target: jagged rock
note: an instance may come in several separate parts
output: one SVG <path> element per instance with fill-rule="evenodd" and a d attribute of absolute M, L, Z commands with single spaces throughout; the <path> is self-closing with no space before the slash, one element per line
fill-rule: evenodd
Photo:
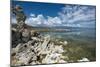
<path fill-rule="evenodd" d="M 66 62 L 62 59 L 64 59 L 64 56 L 62 54 L 64 51 L 62 46 L 61 45 L 57 46 L 59 45 L 55 45 L 55 43 L 51 41 L 51 37 L 48 35 L 39 37 L 37 36 L 31 36 L 30 38 L 32 39 L 28 39 L 29 35 L 30 36 L 30 32 L 27 30 L 23 30 L 25 31 L 21 32 L 22 36 L 22 39 L 24 36 L 27 40 L 28 41 L 21 43 L 19 40 L 17 46 L 11 49 L 13 50 L 11 52 L 12 56 L 12 60 L 11 58 L 12 64 L 13 66 L 22 65 L 28 65 L 41 64 L 56 63 L 61 63 Z"/>
<path fill-rule="evenodd" d="M 31 36 L 37 37 L 41 34 L 40 33 L 35 31 L 36 30 L 31 30 Z"/>
<path fill-rule="evenodd" d="M 61 41 L 58 43 L 62 44 L 66 46 L 68 43 L 67 41 Z"/>
<path fill-rule="evenodd" d="M 36 41 L 44 41 L 39 38 L 35 37 L 34 37 L 32 37 L 30 38 Z"/>
<path fill-rule="evenodd" d="M 62 63 L 66 61 L 62 60 L 61 61 L 61 56 L 63 55 L 56 53 L 50 53 L 52 54 L 47 54 L 46 56 L 42 61 L 42 63 L 48 64 L 51 63 Z"/>
<path fill-rule="evenodd" d="M 87 58 L 83 58 L 80 60 L 77 61 L 79 62 L 89 62 L 89 59 Z"/>
<path fill-rule="evenodd" d="M 22 36 L 25 37 L 29 37 L 30 35 L 30 31 L 26 29 L 24 29 L 22 33 Z"/>
<path fill-rule="evenodd" d="M 22 33 L 22 41 L 24 42 L 28 42 L 30 38 L 30 31 L 28 29 L 24 29 Z"/>
<path fill-rule="evenodd" d="M 64 45 L 67 45 L 69 43 L 66 41 L 64 41 Z"/>
<path fill-rule="evenodd" d="M 67 61 L 61 60 L 59 60 L 59 63 L 67 63 Z"/>
<path fill-rule="evenodd" d="M 45 37 L 44 41 L 40 48 L 41 48 L 41 50 L 38 54 L 38 55 L 44 53 L 45 50 L 50 40 L 50 36 L 46 36 L 48 37 Z"/>

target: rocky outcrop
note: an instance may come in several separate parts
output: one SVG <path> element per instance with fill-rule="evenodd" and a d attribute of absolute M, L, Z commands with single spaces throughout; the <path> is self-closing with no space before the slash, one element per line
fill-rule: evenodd
<path fill-rule="evenodd" d="M 52 41 L 50 36 L 49 35 L 43 36 L 42 36 L 38 33 L 36 32 L 32 33 L 32 31 L 29 31 L 26 29 L 18 34 L 18 33 L 15 28 L 14 30 L 13 28 L 12 32 L 13 36 L 12 37 L 13 42 L 12 45 L 16 45 L 12 47 L 11 52 L 11 64 L 12 66 L 27 65 L 42 64 L 58 63 L 66 63 L 66 61 L 62 60 L 65 58 L 62 54 L 64 51 L 61 43 L 61 45 L 54 45 L 56 44 Z M 67 42 L 64 42 L 64 44 L 67 44 Z M 21 38 L 20 41 L 17 39 Z M 19 36 L 21 37 L 16 37 Z"/>
<path fill-rule="evenodd" d="M 83 48 L 79 46 L 71 46 L 71 44 L 70 44 L 66 41 L 60 39 L 56 39 L 52 37 L 49 35 L 42 35 L 38 32 L 35 32 L 37 31 L 30 29 L 32 30 L 28 29 L 30 30 L 26 29 L 24 29 L 19 32 L 16 28 L 12 28 L 12 42 L 11 57 L 11 65 L 13 66 L 28 65 L 43 64 L 47 64 L 62 63 L 83 62 L 89 62 L 90 60 L 86 57 L 81 55 L 82 53 L 80 55 L 80 51 L 83 52 L 84 52 Z"/>

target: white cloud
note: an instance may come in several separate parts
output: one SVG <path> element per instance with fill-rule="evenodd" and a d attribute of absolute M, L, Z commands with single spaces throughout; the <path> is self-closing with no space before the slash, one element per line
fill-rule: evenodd
<path fill-rule="evenodd" d="M 58 25 L 62 23 L 61 19 L 58 17 L 53 17 L 47 16 L 47 18 L 45 18 L 42 14 L 38 15 L 37 14 L 36 18 L 34 14 L 31 14 L 31 15 L 26 21 L 27 24 L 30 25 L 34 26 L 35 25 L 46 25 L 51 26 Z"/>
<path fill-rule="evenodd" d="M 30 16 L 31 17 L 35 17 L 35 14 L 31 13 Z"/>
<path fill-rule="evenodd" d="M 46 23 L 46 21 L 43 15 L 41 15 L 41 14 L 36 17 L 35 18 L 35 14 L 34 17 L 32 13 L 31 15 L 26 21 L 27 24 L 32 26 L 37 25 L 43 24 L 45 21 Z"/>
<path fill-rule="evenodd" d="M 89 9 L 87 5 L 87 7 L 85 6 L 71 6 L 67 5 L 63 8 L 62 12 L 59 13 L 59 14 L 63 21 L 64 19 L 64 22 L 68 22 L 71 23 L 69 22 L 73 23 L 71 22 L 81 21 L 85 21 L 93 19 L 95 19 L 95 9 Z M 68 9 L 69 8 L 71 9 Z M 86 14 L 85 15 L 85 13 L 86 13 Z"/>
<path fill-rule="evenodd" d="M 62 22 L 60 18 L 58 17 L 48 17 L 47 22 L 48 20 L 48 25 L 57 25 L 62 24 Z"/>
<path fill-rule="evenodd" d="M 95 8 L 91 8 L 90 6 L 85 6 L 73 5 L 75 6 L 66 5 L 63 9 L 62 7 L 62 12 L 60 12 L 58 13 L 60 18 L 61 18 L 63 23 L 69 25 L 70 25 L 71 22 L 71 25 L 75 25 L 77 26 L 77 23 L 81 25 L 82 25 L 81 23 L 84 23 L 82 24 L 85 25 L 88 23 L 92 23 L 90 22 L 93 21 L 95 21 L 96 17 L 95 19 Z M 88 22 L 86 23 L 83 22 Z M 94 22 L 94 23 L 95 23 L 96 22 Z M 72 23 L 73 23 L 74 24 L 72 24 Z M 79 26 L 79 25 L 78 24 L 78 26 Z"/>
<path fill-rule="evenodd" d="M 90 10 L 90 7 L 86 6 L 81 6 L 77 5 L 71 6 L 73 5 L 67 5 L 61 9 L 63 10 L 59 12 L 58 15 L 58 16 L 53 17 L 47 16 L 43 17 L 45 16 L 41 14 L 39 14 L 36 16 L 35 14 L 31 13 L 29 18 L 27 18 L 26 22 L 28 25 L 35 26 L 39 25 L 50 26 L 58 26 L 56 25 L 61 26 L 61 25 L 64 26 L 78 26 L 79 27 L 83 25 L 83 26 L 86 25 L 86 26 L 90 24 L 91 26 L 91 23 L 93 27 L 93 23 L 95 26 L 95 21 L 94 23 L 95 19 L 95 8 L 91 8 Z M 10 20 L 14 23 L 16 23 L 16 19 L 14 19 Z"/>

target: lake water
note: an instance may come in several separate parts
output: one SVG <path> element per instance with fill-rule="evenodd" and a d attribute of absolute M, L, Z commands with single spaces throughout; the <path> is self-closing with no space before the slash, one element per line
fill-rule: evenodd
<path fill-rule="evenodd" d="M 70 48 L 66 48 L 69 46 L 66 47 L 65 45 L 65 49 L 67 49 L 71 48 L 76 51 L 77 48 L 78 50 L 79 45 L 82 49 L 81 51 L 81 49 L 76 52 L 80 52 L 81 53 L 77 56 L 78 53 L 74 52 L 72 53 L 74 54 L 69 53 L 70 58 L 72 55 L 72 57 L 75 56 L 74 60 L 75 59 L 77 58 L 75 57 L 80 58 L 85 57 L 89 59 L 91 61 L 95 61 L 96 59 L 96 53 L 95 55 L 96 51 L 96 29 L 95 28 L 91 29 L 87 28 L 88 29 L 84 28 L 86 29 L 75 29 L 71 28 L 73 29 L 69 29 L 70 31 L 55 32 L 54 31 L 52 32 L 53 31 L 44 32 L 40 32 L 44 35 L 45 35 L 49 34 L 52 38 L 54 38 L 62 40 L 67 41 L 69 45 L 73 45 L 68 47 Z M 72 58 L 71 58 L 72 60 L 74 59 Z"/>
<path fill-rule="evenodd" d="M 66 40 L 72 39 L 75 40 L 86 40 L 87 41 L 88 40 L 92 42 L 95 41 L 96 37 L 96 30 L 94 29 L 72 29 L 69 31 L 56 32 L 52 31 L 54 32 L 50 31 L 46 32 L 42 32 L 42 34 L 48 34 L 52 36 L 52 37 L 59 38 Z"/>

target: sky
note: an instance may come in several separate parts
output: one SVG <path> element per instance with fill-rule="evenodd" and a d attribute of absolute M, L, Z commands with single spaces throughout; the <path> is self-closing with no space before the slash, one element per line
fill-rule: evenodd
<path fill-rule="evenodd" d="M 82 5 L 68 4 L 64 4 L 50 3 L 46 3 L 34 2 L 18 1 L 12 1 L 12 4 L 10 4 L 14 7 L 16 5 L 20 5 L 23 9 L 24 12 L 27 17 L 26 21 L 24 22 L 27 24 L 33 26 L 50 26 L 48 27 L 57 26 L 64 26 L 79 27 L 84 27 L 95 28 L 96 20 L 95 22 L 96 18 L 95 15 L 96 7 L 94 6 L 86 5 Z M 12 23 L 16 23 L 16 19 L 14 15 L 12 14 L 11 13 L 12 18 L 11 21 Z"/>

